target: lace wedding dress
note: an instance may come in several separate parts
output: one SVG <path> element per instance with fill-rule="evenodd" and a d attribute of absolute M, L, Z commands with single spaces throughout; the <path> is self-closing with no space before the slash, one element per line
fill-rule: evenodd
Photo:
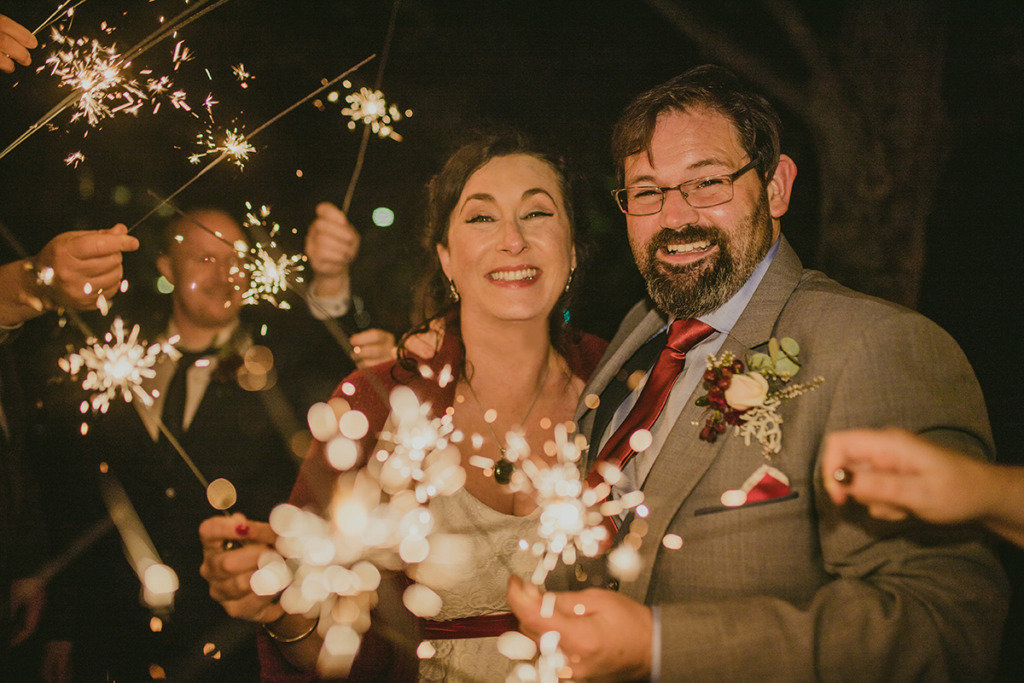
<path fill-rule="evenodd" d="M 459 551 L 449 553 L 452 564 L 448 569 L 414 576 L 416 580 L 429 585 L 442 599 L 442 610 L 433 620 L 440 621 L 509 611 L 505 596 L 510 571 L 528 580 L 538 561 L 529 551 L 529 545 L 537 541 L 537 525 L 539 509 L 526 516 L 507 515 L 488 507 L 462 488 L 451 496 L 432 499 L 429 505 L 438 526 L 434 534 L 455 534 L 453 544 Z M 428 681 L 504 681 L 515 664 L 497 651 L 495 637 L 429 641 L 437 651 L 434 657 L 420 662 L 420 679 Z M 525 549 L 520 547 L 521 538 L 526 540 Z"/>

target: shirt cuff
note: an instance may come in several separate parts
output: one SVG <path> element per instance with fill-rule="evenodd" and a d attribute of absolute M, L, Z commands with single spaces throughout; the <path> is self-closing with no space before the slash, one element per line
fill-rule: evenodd
<path fill-rule="evenodd" d="M 306 300 L 312 316 L 318 320 L 323 320 L 339 318 L 345 315 L 349 310 L 351 303 L 351 297 L 349 293 L 345 293 L 334 296 L 330 296 L 326 297 L 318 295 L 308 291 Z"/>

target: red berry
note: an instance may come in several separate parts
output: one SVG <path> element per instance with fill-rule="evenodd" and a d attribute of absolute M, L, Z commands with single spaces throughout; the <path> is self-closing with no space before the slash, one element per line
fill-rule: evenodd
<path fill-rule="evenodd" d="M 720 373 L 723 378 L 730 378 L 734 373 L 731 367 L 723 367 Z"/>
<path fill-rule="evenodd" d="M 733 362 L 732 369 L 735 374 L 739 374 L 743 372 L 744 368 L 743 362 L 737 359 Z"/>
<path fill-rule="evenodd" d="M 717 379 L 717 375 L 714 369 L 709 368 L 705 371 L 703 375 L 703 379 L 708 382 L 712 382 Z"/>
<path fill-rule="evenodd" d="M 723 394 L 723 389 L 716 384 L 708 389 L 708 393 L 709 399 L 720 398 Z"/>
<path fill-rule="evenodd" d="M 700 438 L 704 440 L 711 440 L 711 435 L 713 434 L 713 430 L 709 426 L 705 426 L 700 433 Z"/>
<path fill-rule="evenodd" d="M 716 423 L 715 428 L 718 433 L 724 433 L 726 429 L 726 425 L 725 424 L 721 422 L 717 424 Z"/>
<path fill-rule="evenodd" d="M 717 380 L 717 386 L 724 391 L 724 390 L 728 389 L 731 384 L 731 379 L 722 377 L 724 378 Z"/>

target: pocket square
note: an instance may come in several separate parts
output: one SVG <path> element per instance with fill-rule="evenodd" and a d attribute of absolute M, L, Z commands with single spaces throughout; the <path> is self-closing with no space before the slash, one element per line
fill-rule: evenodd
<path fill-rule="evenodd" d="M 750 506 L 796 498 L 798 494 L 791 490 L 788 478 L 782 471 L 763 463 L 750 475 L 741 488 L 725 491 L 721 496 L 721 505 L 702 508 L 695 511 L 695 516 Z"/>
<path fill-rule="evenodd" d="M 761 502 L 787 496 L 791 493 L 788 477 L 781 471 L 765 463 L 756 469 L 748 478 L 740 488 L 726 491 L 721 495 L 721 504 L 725 507 L 738 507 L 757 502 Z"/>
<path fill-rule="evenodd" d="M 788 478 L 782 471 L 763 463 L 747 480 L 741 488 L 745 493 L 742 504 L 768 500 L 788 495 L 791 491 Z M 722 504 L 728 505 L 723 494 Z"/>

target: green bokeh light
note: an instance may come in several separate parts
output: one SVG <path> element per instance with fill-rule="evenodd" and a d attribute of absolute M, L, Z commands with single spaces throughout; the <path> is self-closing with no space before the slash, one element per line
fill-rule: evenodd
<path fill-rule="evenodd" d="M 371 216 L 373 223 L 377 226 L 382 228 L 391 226 L 394 222 L 395 216 L 394 212 L 390 209 L 386 207 L 379 207 L 374 209 Z"/>

